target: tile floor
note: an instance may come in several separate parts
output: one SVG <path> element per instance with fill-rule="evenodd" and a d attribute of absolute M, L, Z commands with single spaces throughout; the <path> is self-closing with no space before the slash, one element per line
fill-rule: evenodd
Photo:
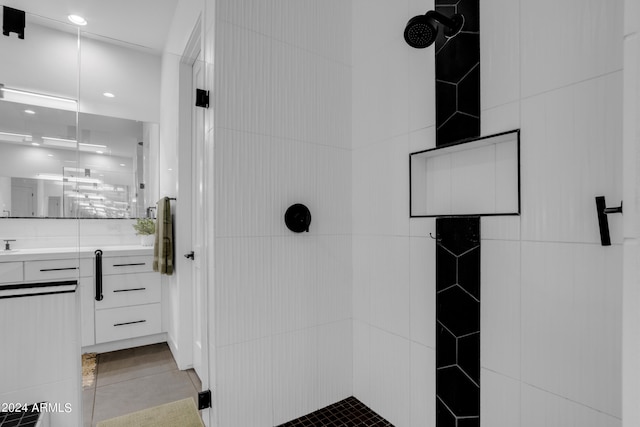
<path fill-rule="evenodd" d="M 152 345 L 99 354 L 97 360 L 96 379 L 93 386 L 83 388 L 83 427 L 95 427 L 97 422 L 136 411 L 190 397 L 197 401 L 197 394 L 201 389 L 200 380 L 192 369 L 185 371 L 178 370 L 177 366 L 166 343 Z"/>
<path fill-rule="evenodd" d="M 354 397 L 350 397 L 309 414 L 281 425 L 278 427 L 393 427 L 393 425 L 372 410 Z"/>

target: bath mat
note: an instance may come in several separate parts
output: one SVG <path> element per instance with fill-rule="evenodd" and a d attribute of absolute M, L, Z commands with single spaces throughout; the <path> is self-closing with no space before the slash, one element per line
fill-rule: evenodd
<path fill-rule="evenodd" d="M 96 369 L 97 364 L 96 357 L 96 353 L 86 353 L 82 355 L 82 383 L 83 389 L 93 387 L 95 383 Z"/>
<path fill-rule="evenodd" d="M 191 397 L 182 400 L 169 403 L 140 411 L 103 421 L 97 423 L 97 427 L 204 427 L 194 401 Z"/>

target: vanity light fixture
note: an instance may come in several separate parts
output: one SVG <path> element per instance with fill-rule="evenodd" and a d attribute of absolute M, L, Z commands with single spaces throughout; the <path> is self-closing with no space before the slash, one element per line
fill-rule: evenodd
<path fill-rule="evenodd" d="M 104 92 L 103 95 L 108 98 L 113 98 L 116 96 L 112 93 L 108 92 Z"/>
<path fill-rule="evenodd" d="M 40 146 L 40 144 L 35 142 L 32 142 L 31 145 L 36 146 Z"/>
<path fill-rule="evenodd" d="M 57 181 L 84 183 L 99 184 L 103 182 L 94 178 L 72 177 L 64 177 L 59 174 L 41 173 L 37 173 L 37 178 L 41 179 Z"/>
<path fill-rule="evenodd" d="M 25 109 L 27 110 L 24 110 L 24 113 L 31 115 L 37 114 L 35 112 L 35 111 L 29 109 Z"/>
<path fill-rule="evenodd" d="M 62 138 L 48 137 L 44 136 L 42 137 L 44 145 L 53 146 L 64 148 L 73 148 L 73 149 L 77 148 L 77 141 L 75 140 Z"/>
<path fill-rule="evenodd" d="M 85 26 L 87 25 L 87 21 L 82 16 L 71 14 L 72 15 L 68 15 L 68 19 L 73 23 L 80 26 Z"/>
<path fill-rule="evenodd" d="M 93 144 L 85 143 L 78 143 L 78 147 L 80 151 L 87 152 L 96 152 L 100 154 L 102 154 L 107 147 L 106 145 Z"/>
<path fill-rule="evenodd" d="M 39 93 L 5 86 L 4 84 L 0 83 L 0 100 L 33 105 L 44 107 L 60 109 L 70 111 L 77 111 L 77 101 L 74 99 Z"/>

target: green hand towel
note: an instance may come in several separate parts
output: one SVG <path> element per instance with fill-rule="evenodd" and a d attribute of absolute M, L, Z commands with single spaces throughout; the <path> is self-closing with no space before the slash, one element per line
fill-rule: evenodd
<path fill-rule="evenodd" d="M 157 202 L 158 207 L 157 211 L 158 215 L 156 223 L 156 237 L 154 247 L 154 251 L 153 270 L 168 275 L 172 275 L 174 268 L 173 239 L 172 221 L 170 201 L 167 196 Z"/>

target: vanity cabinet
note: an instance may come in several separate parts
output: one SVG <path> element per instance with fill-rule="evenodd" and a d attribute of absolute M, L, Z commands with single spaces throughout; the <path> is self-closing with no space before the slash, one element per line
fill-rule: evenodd
<path fill-rule="evenodd" d="M 3 284 L 5 283 L 20 282 L 24 280 L 23 269 L 23 262 L 4 262 L 0 264 L 0 283 Z"/>
<path fill-rule="evenodd" d="M 152 265 L 153 259 L 152 254 L 128 256 L 120 256 L 105 252 L 102 258 L 102 300 L 94 302 L 95 312 L 95 344 L 104 343 L 162 333 L 161 287 L 159 273 L 153 272 Z"/>
<path fill-rule="evenodd" d="M 76 279 L 79 277 L 84 277 L 91 276 L 93 271 L 91 260 L 89 259 L 71 258 L 67 259 L 37 260 L 29 261 L 25 261 L 24 266 L 24 281 L 51 281 L 69 279 Z"/>
<path fill-rule="evenodd" d="M 80 344 L 78 337 L 78 300 L 79 294 L 77 286 L 79 275 L 85 275 L 91 278 L 93 272 L 91 259 L 78 259 L 77 247 L 75 252 L 61 253 L 44 253 L 28 250 L 9 252 L 0 252 L 0 324 L 2 328 L 2 348 L 7 351 L 0 351 L 0 402 L 11 404 L 21 404 L 39 402 L 49 402 L 64 408 L 67 404 L 73 411 L 54 411 L 47 414 L 51 427 L 81 426 L 81 419 L 79 385 L 81 381 Z"/>

